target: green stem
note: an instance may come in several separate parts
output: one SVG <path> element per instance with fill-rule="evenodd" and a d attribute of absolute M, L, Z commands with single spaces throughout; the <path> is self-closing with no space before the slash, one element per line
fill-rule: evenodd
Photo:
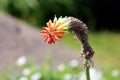
<path fill-rule="evenodd" d="M 90 80 L 90 75 L 89 70 L 90 66 L 87 64 L 89 64 L 87 59 L 85 64 L 86 70 L 86 79 L 89 80 Z"/>

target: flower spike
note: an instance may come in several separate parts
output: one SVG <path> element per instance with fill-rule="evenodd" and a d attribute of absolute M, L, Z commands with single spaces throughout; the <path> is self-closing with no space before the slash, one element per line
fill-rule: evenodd
<path fill-rule="evenodd" d="M 48 42 L 48 44 L 54 44 L 56 40 L 58 40 L 62 38 L 65 34 L 67 29 L 68 29 L 68 27 L 70 24 L 71 20 L 69 18 L 65 17 L 63 18 L 61 17 L 57 19 L 57 17 L 55 16 L 53 21 L 53 23 L 50 19 L 49 22 L 45 23 L 47 24 L 47 27 L 43 27 L 43 29 L 40 33 L 42 37 L 45 42 Z"/>

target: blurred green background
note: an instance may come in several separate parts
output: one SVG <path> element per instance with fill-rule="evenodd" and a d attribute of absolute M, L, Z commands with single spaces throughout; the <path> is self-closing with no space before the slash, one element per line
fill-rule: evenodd
<path fill-rule="evenodd" d="M 94 61 L 101 64 L 101 66 L 105 68 L 106 69 L 120 69 L 120 64 L 119 60 L 120 56 L 120 33 L 119 34 L 120 28 L 120 24 L 119 26 L 120 20 L 117 19 L 120 19 L 120 2 L 115 0 L 91 0 L 0 0 L 0 11 L 5 13 L 10 14 L 20 19 L 21 19 L 34 26 L 36 26 L 41 29 L 46 23 L 49 19 L 53 19 L 56 14 L 57 17 L 62 16 L 72 16 L 77 18 L 81 20 L 87 24 L 90 32 L 89 36 L 89 40 L 95 51 L 95 54 Z M 61 42 L 70 47 L 76 50 L 79 50 L 80 48 L 79 44 L 77 44 L 77 40 L 72 38 L 74 35 L 71 33 L 70 33 L 66 35 L 66 37 L 61 40 Z M 106 80 L 114 80 L 111 78 L 112 79 L 103 79 Z M 120 78 L 118 79 L 113 79 L 115 80 L 119 80 Z M 50 79 L 45 79 L 48 80 Z"/>
<path fill-rule="evenodd" d="M 54 19 L 52 18 L 56 15 L 57 17 L 62 16 L 73 16 L 80 19 L 88 25 L 90 30 L 95 31 L 105 30 L 114 31 L 118 31 L 119 33 L 120 27 L 118 26 L 120 21 L 119 22 L 120 14 L 120 1 L 116 0 L 81 0 L 22 0 L 24 1 L 18 0 L 0 0 L 0 10 L 10 14 L 17 17 L 18 18 L 22 19 L 30 23 L 30 24 L 37 25 L 39 27 L 43 26 L 49 19 Z"/>

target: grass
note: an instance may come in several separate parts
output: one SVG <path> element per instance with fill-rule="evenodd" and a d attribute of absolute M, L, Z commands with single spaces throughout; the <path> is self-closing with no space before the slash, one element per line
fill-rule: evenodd
<path fill-rule="evenodd" d="M 119 61 L 120 57 L 120 33 L 106 32 L 102 32 L 100 33 L 89 33 L 89 41 L 95 51 L 94 59 L 95 63 L 96 61 L 102 65 L 102 66 L 106 67 L 119 68 L 120 70 L 120 65 Z M 73 34 L 70 33 L 68 34 L 61 40 L 64 44 L 69 46 L 74 49 L 79 50 L 80 50 L 80 45 L 77 43 L 79 43 L 78 40 L 73 38 Z"/>

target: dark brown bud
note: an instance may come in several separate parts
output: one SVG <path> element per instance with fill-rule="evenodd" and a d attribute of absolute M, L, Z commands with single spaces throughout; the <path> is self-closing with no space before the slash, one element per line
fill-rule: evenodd
<path fill-rule="evenodd" d="M 69 28 L 70 30 L 74 31 L 75 34 L 80 41 L 81 41 L 82 45 L 82 49 L 81 53 L 82 51 L 81 55 L 85 57 L 85 59 L 90 60 L 91 60 L 91 59 L 94 54 L 94 52 L 92 48 L 88 42 L 88 29 L 87 25 L 78 19 L 71 17 L 68 18 L 72 21 L 71 22 Z"/>

